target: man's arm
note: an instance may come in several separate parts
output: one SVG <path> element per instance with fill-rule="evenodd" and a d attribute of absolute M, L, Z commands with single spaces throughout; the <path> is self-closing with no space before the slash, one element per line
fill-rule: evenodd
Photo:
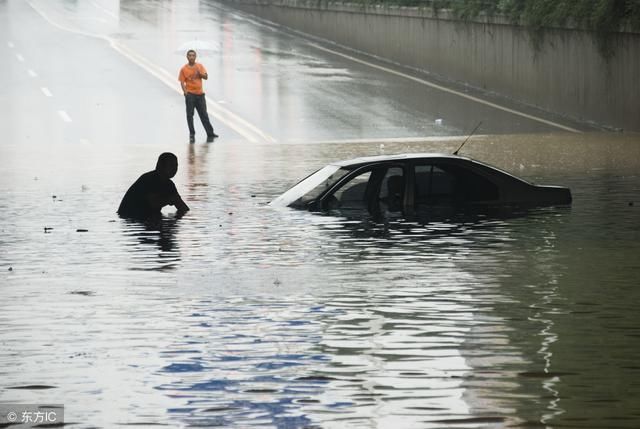
<path fill-rule="evenodd" d="M 186 96 L 187 92 L 186 87 L 186 78 L 185 78 L 183 70 L 181 70 L 179 74 L 179 79 L 182 90 L 184 95 Z"/>
<path fill-rule="evenodd" d="M 198 72 L 199 75 L 202 79 L 207 80 L 208 80 L 208 74 L 205 68 L 200 64 L 199 63 Z"/>
<path fill-rule="evenodd" d="M 179 214 L 181 214 L 186 212 L 190 210 L 186 203 L 182 200 L 181 196 L 177 193 L 174 196 L 173 203 L 172 205 L 176 207 Z"/>
<path fill-rule="evenodd" d="M 176 207 L 178 211 L 183 213 L 190 210 L 189 208 L 177 192 L 167 196 L 166 194 L 153 193 L 148 195 L 147 199 L 154 211 L 158 211 L 162 209 L 165 205 L 171 205 Z"/>

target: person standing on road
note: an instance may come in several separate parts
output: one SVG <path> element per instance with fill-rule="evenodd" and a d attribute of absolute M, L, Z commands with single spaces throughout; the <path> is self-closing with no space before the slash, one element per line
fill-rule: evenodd
<path fill-rule="evenodd" d="M 196 61 L 197 53 L 193 50 L 189 50 L 186 55 L 188 62 L 181 69 L 179 75 L 179 79 L 185 97 L 187 121 L 190 135 L 189 136 L 190 143 L 195 142 L 195 130 L 193 121 L 194 109 L 197 111 L 203 126 L 207 134 L 207 142 L 211 142 L 215 138 L 219 136 L 215 133 L 208 116 L 205 97 L 202 84 L 202 79 L 208 80 L 208 74 L 204 66 Z"/>
<path fill-rule="evenodd" d="M 161 154 L 158 158 L 155 170 L 150 171 L 142 175 L 133 183 L 125 194 L 122 200 L 117 212 L 121 217 L 142 220 L 148 220 L 161 217 L 161 210 L 164 206 L 171 205 L 177 207 L 177 215 L 181 216 L 190 209 L 180 196 L 175 185 L 171 179 L 175 176 L 178 168 L 178 159 L 173 153 L 167 152 Z"/>

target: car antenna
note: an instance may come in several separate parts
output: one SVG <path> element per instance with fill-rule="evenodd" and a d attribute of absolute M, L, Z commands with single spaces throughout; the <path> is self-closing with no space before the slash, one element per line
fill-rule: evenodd
<path fill-rule="evenodd" d="M 469 139 L 475 132 L 480 126 L 483 123 L 480 120 L 476 126 L 467 137 L 460 146 L 454 153 L 453 151 L 453 155 L 458 155 L 459 150 L 460 150 Z"/>

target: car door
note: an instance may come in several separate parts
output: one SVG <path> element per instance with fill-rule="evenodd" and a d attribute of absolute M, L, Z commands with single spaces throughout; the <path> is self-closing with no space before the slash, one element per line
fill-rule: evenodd
<path fill-rule="evenodd" d="M 376 200 L 372 203 L 379 213 L 389 215 L 394 214 L 405 214 L 408 202 L 407 181 L 407 177 L 404 165 L 388 165 L 384 170 L 380 172 L 380 184 L 376 193 Z"/>
<path fill-rule="evenodd" d="M 485 205 L 498 200 L 499 193 L 498 186 L 486 177 L 468 168 L 452 163 L 432 161 L 430 162 L 419 162 L 414 165 L 413 173 L 414 177 L 413 183 L 413 207 L 417 213 L 428 213 L 438 215 L 447 215 L 456 211 L 465 210 L 473 206 Z"/>
<path fill-rule="evenodd" d="M 337 210 L 343 212 L 367 212 L 371 214 L 376 214 L 381 212 L 390 213 L 403 213 L 406 202 L 406 182 L 405 167 L 399 163 L 392 164 L 382 163 L 359 168 L 345 177 L 322 198 L 322 207 L 326 210 Z"/>

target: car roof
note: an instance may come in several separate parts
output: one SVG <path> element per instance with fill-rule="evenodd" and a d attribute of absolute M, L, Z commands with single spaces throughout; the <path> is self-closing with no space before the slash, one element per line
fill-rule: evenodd
<path fill-rule="evenodd" d="M 407 153 L 405 154 L 398 154 L 380 155 L 356 158 L 348 160 L 337 161 L 329 164 L 338 167 L 358 167 L 364 165 L 385 162 L 409 160 L 419 159 L 426 160 L 459 160 L 481 168 L 485 171 L 491 171 L 508 176 L 520 182 L 529 183 L 525 180 L 497 167 L 485 163 L 471 158 L 455 155 L 439 153 Z"/>
<path fill-rule="evenodd" d="M 477 162 L 471 159 L 464 157 L 453 155 L 438 153 L 409 153 L 407 154 L 402 154 L 380 155 L 355 158 L 354 159 L 332 162 L 331 165 L 342 167 L 353 166 L 364 164 L 398 160 L 421 159 L 430 159 L 434 160 L 449 159 L 456 159 Z"/>

